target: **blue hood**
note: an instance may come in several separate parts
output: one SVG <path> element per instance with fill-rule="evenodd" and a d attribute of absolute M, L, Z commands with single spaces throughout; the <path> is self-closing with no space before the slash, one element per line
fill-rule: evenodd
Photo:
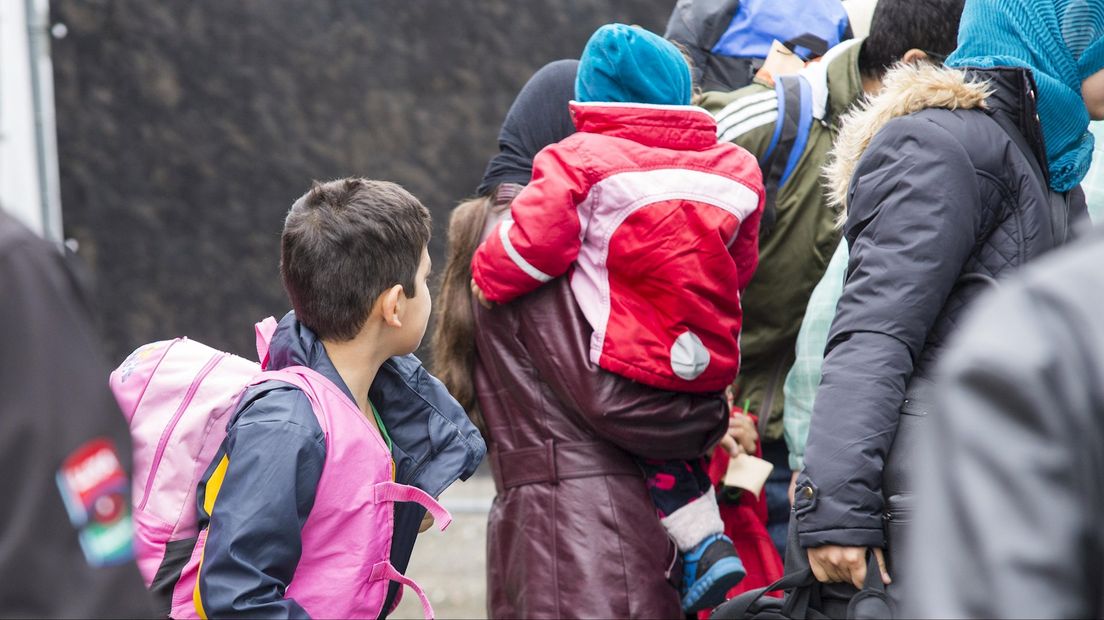
<path fill-rule="evenodd" d="M 670 42 L 644 29 L 620 24 L 610 24 L 601 27 L 593 34 L 582 53 L 575 84 L 576 99 L 585 102 L 610 102 L 673 105 L 689 105 L 692 93 L 690 67 L 680 51 Z"/>

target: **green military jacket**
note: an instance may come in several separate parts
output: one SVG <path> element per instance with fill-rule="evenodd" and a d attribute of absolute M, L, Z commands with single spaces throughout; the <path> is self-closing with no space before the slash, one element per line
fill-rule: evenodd
<path fill-rule="evenodd" d="M 836 224 L 838 213 L 829 206 L 820 175 L 843 115 L 857 102 L 863 93 L 858 63 L 860 41 L 846 41 L 830 51 L 821 62 L 810 66 L 803 73 L 812 86 L 814 119 L 806 147 L 787 183 L 779 190 L 776 201 L 776 220 L 773 230 L 761 240 L 759 266 L 742 299 L 741 370 L 734 386 L 737 404 L 749 403 L 751 411 L 760 415 L 760 432 L 767 441 L 782 438 L 783 384 L 793 362 L 796 339 L 812 290 L 821 278 L 841 236 Z M 762 161 L 774 133 L 778 107 L 774 89 L 759 82 L 729 93 L 708 92 L 696 102 L 717 118 L 719 138 L 739 145 Z"/>

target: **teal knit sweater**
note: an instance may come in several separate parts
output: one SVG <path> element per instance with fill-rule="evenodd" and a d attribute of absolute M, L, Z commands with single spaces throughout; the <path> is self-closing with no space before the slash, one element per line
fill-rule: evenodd
<path fill-rule="evenodd" d="M 947 65 L 959 67 L 1021 66 L 1031 70 L 1037 86 L 1037 101 L 1049 165 L 1051 187 L 1057 192 L 1069 191 L 1083 179 L 1091 163 L 1094 140 L 1088 129 L 1089 116 L 1081 96 L 1081 83 L 1086 77 L 1104 69 L 1104 0 L 967 0 L 961 20 L 957 49 L 947 61 Z"/>

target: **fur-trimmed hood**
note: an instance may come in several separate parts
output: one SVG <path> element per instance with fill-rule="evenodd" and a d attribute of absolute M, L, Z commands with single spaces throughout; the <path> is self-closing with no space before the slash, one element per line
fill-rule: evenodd
<path fill-rule="evenodd" d="M 987 82 L 970 82 L 963 71 L 940 67 L 927 63 L 899 64 L 885 75 L 883 91 L 875 97 L 867 99 L 843 118 L 841 128 L 823 172 L 830 206 L 841 210 L 840 223 L 846 218 L 848 190 L 854 170 L 876 134 L 890 121 L 928 108 L 961 109 L 986 108 L 986 99 L 993 93 Z"/>

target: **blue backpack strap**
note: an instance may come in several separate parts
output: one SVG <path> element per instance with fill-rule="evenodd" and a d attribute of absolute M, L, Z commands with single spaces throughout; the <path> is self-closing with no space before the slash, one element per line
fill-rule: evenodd
<path fill-rule="evenodd" d="M 771 141 L 767 149 L 760 159 L 759 164 L 765 178 L 767 171 L 771 164 L 774 152 L 780 141 L 783 128 L 785 123 L 786 107 L 786 97 L 780 81 L 776 81 L 775 88 L 778 114 L 776 118 L 774 130 Z"/>
<path fill-rule="evenodd" d="M 791 147 L 788 160 L 779 182 L 779 189 L 786 184 L 804 152 L 807 145 L 813 121 L 812 98 L 811 86 L 805 78 L 798 76 L 791 76 L 798 84 L 798 95 L 799 99 L 797 103 L 799 108 L 797 137 Z"/>
<path fill-rule="evenodd" d="M 766 191 L 766 202 L 760 225 L 760 238 L 766 237 L 772 231 L 777 218 L 776 205 L 778 193 L 791 176 L 807 145 L 813 119 L 811 87 L 807 80 L 797 75 L 779 76 L 775 85 L 778 106 L 778 115 L 772 140 L 760 163 Z"/>

